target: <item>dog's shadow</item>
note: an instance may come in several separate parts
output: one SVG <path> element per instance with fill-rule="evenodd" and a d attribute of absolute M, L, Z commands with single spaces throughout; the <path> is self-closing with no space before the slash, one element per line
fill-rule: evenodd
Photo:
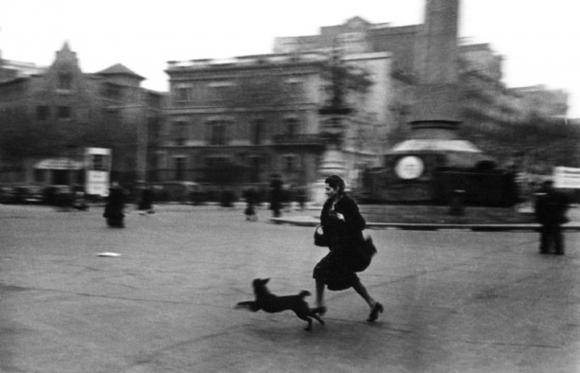
<path fill-rule="evenodd" d="M 279 316 L 274 315 L 266 318 L 256 318 L 255 322 L 246 323 L 243 329 L 245 332 L 265 341 L 270 341 L 273 343 L 279 343 L 282 341 L 294 341 L 298 338 L 303 341 L 313 340 L 318 343 L 322 340 L 336 341 L 336 339 L 358 340 L 362 340 L 368 337 L 368 333 L 381 332 L 379 333 L 387 332 L 395 334 L 400 334 L 387 322 L 379 321 L 371 323 L 361 320 L 326 318 L 326 325 L 322 326 L 315 326 L 311 332 L 306 332 L 296 328 L 292 318 L 288 318 L 288 320 L 281 320 Z"/>
<path fill-rule="evenodd" d="M 311 332 L 306 332 L 301 328 L 296 328 L 296 323 L 292 320 L 284 321 L 277 319 L 267 320 L 262 320 L 258 323 L 249 323 L 244 326 L 244 331 L 254 337 L 264 341 L 278 344 L 283 343 L 291 343 L 297 340 L 318 340 L 328 335 L 328 331 L 326 327 L 314 327 Z"/>

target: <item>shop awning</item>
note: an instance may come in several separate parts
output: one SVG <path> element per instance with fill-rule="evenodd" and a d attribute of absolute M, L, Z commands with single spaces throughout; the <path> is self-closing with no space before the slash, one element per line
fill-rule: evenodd
<path fill-rule="evenodd" d="M 67 158 L 54 158 L 50 159 L 45 159 L 37 163 L 34 167 L 35 169 L 58 170 L 78 170 L 83 169 L 83 163 Z"/>

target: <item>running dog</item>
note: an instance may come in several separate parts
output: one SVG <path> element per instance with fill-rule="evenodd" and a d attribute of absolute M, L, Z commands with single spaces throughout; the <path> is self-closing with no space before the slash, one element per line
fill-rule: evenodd
<path fill-rule="evenodd" d="M 308 303 L 303 299 L 311 293 L 303 289 L 298 295 L 286 296 L 276 296 L 269 291 L 266 285 L 270 279 L 257 279 L 253 280 L 253 286 L 256 299 L 253 301 L 246 301 L 237 303 L 234 309 L 247 309 L 254 312 L 261 310 L 270 313 L 275 313 L 287 310 L 292 310 L 301 319 L 308 322 L 305 331 L 312 331 L 312 318 L 316 319 L 322 326 L 325 322 L 318 315 L 321 311 L 319 308 L 311 309 Z"/>

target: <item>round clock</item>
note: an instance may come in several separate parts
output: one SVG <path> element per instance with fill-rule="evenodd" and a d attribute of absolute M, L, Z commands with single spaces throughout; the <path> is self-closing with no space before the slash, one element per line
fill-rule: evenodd
<path fill-rule="evenodd" d="M 403 156 L 397 163 L 395 167 L 395 171 L 398 176 L 402 179 L 408 180 L 417 178 L 421 176 L 424 170 L 424 166 L 423 162 L 419 157 L 415 156 Z"/>

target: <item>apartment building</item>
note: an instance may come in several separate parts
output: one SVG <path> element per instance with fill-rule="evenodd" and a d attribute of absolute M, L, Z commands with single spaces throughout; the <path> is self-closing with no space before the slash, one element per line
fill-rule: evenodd
<path fill-rule="evenodd" d="M 249 186 L 266 187 L 272 174 L 280 174 L 287 185 L 304 186 L 315 182 L 319 177 L 318 168 L 329 141 L 324 135 L 330 119 L 318 112 L 328 97 L 324 72 L 330 58 L 327 53 L 313 52 L 309 53 L 271 54 L 237 57 L 227 60 L 198 60 L 169 63 L 166 71 L 169 76 L 170 94 L 162 146 L 157 150 L 156 180 L 194 180 L 217 188 L 227 184 L 238 192 Z M 381 140 L 385 133 L 386 101 L 388 97 L 390 58 L 386 53 L 364 53 L 345 56 L 344 62 L 363 68 L 370 73 L 374 82 L 366 93 L 348 96 L 349 105 L 356 109 L 354 114 L 344 119 L 342 149 L 345 155 L 346 167 L 354 179 L 356 169 L 378 162 L 380 158 Z"/>

